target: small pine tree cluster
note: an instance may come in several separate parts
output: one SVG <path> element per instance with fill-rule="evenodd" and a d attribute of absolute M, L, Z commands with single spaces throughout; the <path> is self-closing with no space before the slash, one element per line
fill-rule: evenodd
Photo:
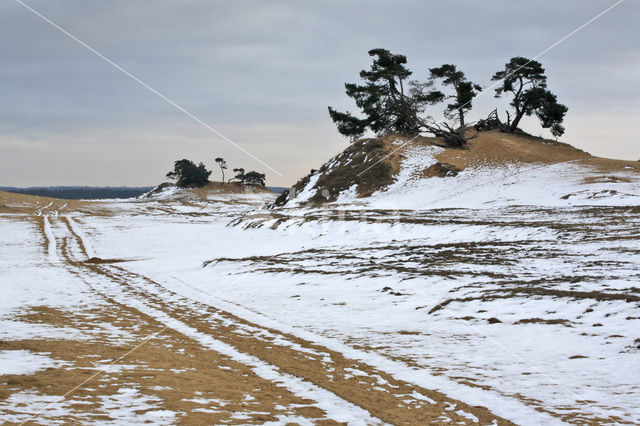
<path fill-rule="evenodd" d="M 202 162 L 197 165 L 190 160 L 183 159 L 175 161 L 174 166 L 174 170 L 166 174 L 167 178 L 175 180 L 178 187 L 201 187 L 209 183 L 208 179 L 212 172 L 208 170 Z M 245 172 L 245 168 L 233 168 L 235 175 L 226 182 L 228 183 L 235 181 L 241 184 L 261 187 L 265 187 L 266 178 L 265 174 L 254 171 Z M 223 158 L 217 157 L 214 161 L 220 167 L 222 175 L 221 183 L 225 183 L 225 171 L 227 168 L 227 163 Z"/>

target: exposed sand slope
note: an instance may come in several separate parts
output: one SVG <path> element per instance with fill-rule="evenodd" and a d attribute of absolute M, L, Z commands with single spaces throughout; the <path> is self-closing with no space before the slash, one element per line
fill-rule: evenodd
<path fill-rule="evenodd" d="M 593 156 L 586 152 L 567 144 L 525 135 L 518 135 L 503 133 L 495 130 L 479 133 L 478 137 L 469 141 L 469 150 L 446 149 L 437 156 L 438 161 L 450 164 L 462 169 L 472 166 L 479 166 L 488 164 L 529 163 L 554 164 L 569 161 L 577 161 L 582 164 L 593 165 L 608 171 L 618 171 L 630 166 L 636 171 L 640 171 L 640 162 L 609 159 Z M 419 144 L 439 144 L 435 138 L 421 138 L 415 141 Z"/>
<path fill-rule="evenodd" d="M 45 197 L 12 193 L 0 191 L 0 214 L 23 213 L 41 215 L 47 211 L 56 211 L 62 213 L 80 209 L 85 206 L 86 202 L 78 200 L 67 200 Z"/>
<path fill-rule="evenodd" d="M 139 197 L 139 199 L 172 200 L 187 199 L 205 201 L 214 197 L 218 197 L 228 195 L 251 195 L 255 194 L 278 195 L 267 188 L 263 188 L 234 182 L 229 183 L 215 182 L 210 182 L 205 186 L 197 188 L 180 188 L 171 183 L 166 182 L 161 184 Z"/>
<path fill-rule="evenodd" d="M 617 195 L 619 189 L 583 188 L 582 185 L 618 182 L 630 182 L 640 177 L 640 162 L 609 159 L 596 157 L 567 144 L 521 134 L 508 134 L 497 131 L 485 131 L 469 141 L 469 149 L 447 148 L 439 138 L 420 137 L 413 139 L 395 135 L 358 141 L 298 182 L 293 193 L 283 195 L 276 201 L 277 206 L 297 207 L 302 205 L 376 197 L 381 193 L 399 186 L 403 186 L 407 196 L 423 197 L 430 192 L 430 185 L 422 185 L 421 190 L 411 194 L 410 187 L 417 180 L 429 181 L 436 187 L 439 183 L 429 178 L 453 178 L 462 172 L 468 171 L 466 180 L 475 180 L 477 184 L 490 181 L 493 187 L 504 185 L 514 177 L 530 180 L 540 179 L 566 183 L 561 196 L 586 191 L 596 192 L 609 191 L 609 195 Z M 516 204 L 535 204 L 540 200 L 527 198 L 529 192 L 525 187 L 510 201 Z M 451 189 L 460 186 L 455 182 L 451 182 Z M 399 204 L 396 208 L 413 208 Z M 606 198 L 604 192 L 597 198 Z M 403 184 L 410 181 L 411 185 Z"/>
<path fill-rule="evenodd" d="M 196 188 L 191 190 L 194 194 L 198 195 L 202 200 L 206 200 L 210 195 L 227 194 L 277 194 L 267 188 L 263 188 L 235 183 L 208 182 L 210 183 L 208 185 L 200 188 Z"/>
<path fill-rule="evenodd" d="M 358 196 L 368 196 L 394 181 L 394 176 L 401 170 L 402 151 L 397 144 L 399 137 L 391 135 L 386 137 L 362 139 L 353 143 L 343 151 L 325 163 L 317 170 L 312 170 L 310 174 L 302 178 L 293 186 L 294 190 L 291 194 L 287 191 L 278 198 L 275 204 L 279 206 L 285 205 L 294 206 L 306 203 L 318 203 L 335 200 L 343 191 L 347 191 L 356 184 Z M 428 139 L 424 138 L 423 143 L 428 143 Z"/>

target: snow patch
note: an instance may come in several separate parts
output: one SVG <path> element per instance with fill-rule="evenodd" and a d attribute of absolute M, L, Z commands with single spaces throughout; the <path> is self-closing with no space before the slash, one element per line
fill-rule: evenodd
<path fill-rule="evenodd" d="M 0 351 L 0 375 L 29 375 L 41 370 L 68 365 L 70 363 L 55 360 L 49 357 L 45 354 L 36 353 L 25 350 L 8 350 L 4 351 Z"/>

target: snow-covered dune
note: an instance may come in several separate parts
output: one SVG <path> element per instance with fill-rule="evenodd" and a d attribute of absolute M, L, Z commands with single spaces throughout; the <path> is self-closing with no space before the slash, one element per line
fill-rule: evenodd
<path fill-rule="evenodd" d="M 629 162 L 597 158 L 567 145 L 527 136 L 508 135 L 495 132 L 487 132 L 472 140 L 468 151 L 439 146 L 437 139 L 421 138 L 412 141 L 402 137 L 391 136 L 379 139 L 381 147 L 368 155 L 362 155 L 371 141 L 365 144 L 359 143 L 329 161 L 321 168 L 299 182 L 282 205 L 292 207 L 328 203 L 358 208 L 392 209 L 471 208 L 523 205 L 554 206 L 597 205 L 640 205 L 640 162 Z M 370 173 L 376 169 L 377 185 L 371 183 Z M 361 151 L 359 157 L 351 151 Z"/>

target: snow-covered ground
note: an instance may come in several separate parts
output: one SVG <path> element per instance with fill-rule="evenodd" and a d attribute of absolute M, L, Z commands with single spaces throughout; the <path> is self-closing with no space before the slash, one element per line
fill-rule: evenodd
<path fill-rule="evenodd" d="M 471 404 L 486 406 L 497 414 L 523 424 L 548 424 L 551 420 L 640 422 L 640 348 L 640 291 L 638 287 L 640 264 L 640 221 L 636 207 L 507 207 L 402 211 L 325 209 L 254 212 L 229 227 L 239 212 L 213 212 L 206 216 L 189 214 L 209 207 L 193 205 L 188 212 L 164 216 L 128 215 L 105 218 L 90 216 L 77 217 L 94 252 L 101 258 L 132 258 L 125 268 L 152 277 L 171 290 L 259 323 L 315 341 L 426 388 L 437 389 Z M 123 213 L 133 208 L 125 203 L 119 207 Z"/>
<path fill-rule="evenodd" d="M 640 193 L 637 178 L 623 172 L 583 184 L 595 172 L 571 164 L 469 169 L 454 177 L 418 179 L 415 173 L 434 161 L 433 152 L 424 150 L 410 157 L 394 184 L 366 200 L 355 198 L 354 187 L 344 192 L 335 203 L 309 208 L 266 209 L 259 206 L 275 197 L 265 194 L 215 194 L 204 200 L 170 191 L 152 199 L 98 202 L 58 218 L 55 211 L 40 210 L 43 236 L 32 221 L 0 217 L 0 280 L 6 284 L 0 310 L 0 339 L 13 340 L 33 336 L 90 339 L 97 331 L 21 322 L 14 317 L 25 306 L 41 305 L 72 310 L 105 303 L 86 283 L 123 305 L 135 303 L 138 310 L 205 346 L 250 366 L 258 376 L 279 382 L 295 394 L 310 398 L 333 419 L 364 423 L 378 421 L 354 405 L 233 348 L 124 293 L 96 278 L 84 279 L 62 267 L 64 249 L 80 256 L 117 260 L 118 268 L 149 278 L 167 291 L 156 293 L 170 301 L 170 292 L 218 308 L 255 324 L 305 339 L 390 374 L 396 379 L 438 391 L 465 403 L 487 407 L 492 413 L 520 424 L 589 423 L 640 423 Z M 118 422 L 133 421 L 136 407 L 154 407 L 143 420 L 170 422 L 177 414 L 163 409 L 157 399 L 125 385 L 117 393 L 103 398 L 102 411 L 114 408 Z M 0 374 L 24 374 L 65 365 L 42 352 L 0 350 Z M 46 396 L 23 391 L 0 403 L 0 410 L 25 403 L 63 413 L 70 406 Z M 103 327 L 101 336 L 125 342 L 136 342 L 125 327 Z M 474 416 L 452 404 L 448 409 L 474 423 Z M 433 403 L 430 398 L 418 393 L 411 398 Z M 82 242 L 69 249 L 72 233 Z M 367 374 L 354 368 L 353 377 Z"/>

